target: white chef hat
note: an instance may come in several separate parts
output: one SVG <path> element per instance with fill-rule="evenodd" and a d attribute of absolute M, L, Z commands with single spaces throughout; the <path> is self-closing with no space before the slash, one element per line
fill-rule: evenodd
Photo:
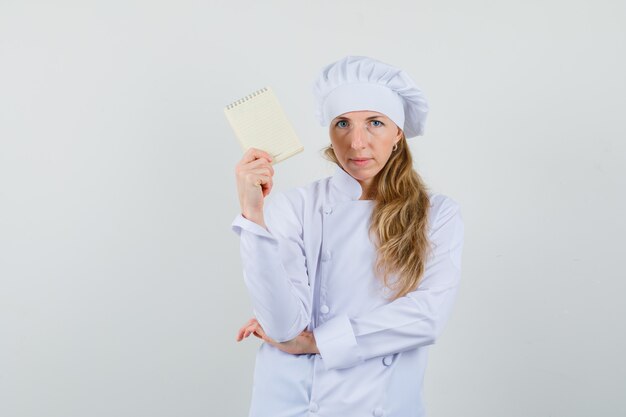
<path fill-rule="evenodd" d="M 406 72 L 400 69 L 374 59 L 363 56 L 347 56 L 324 67 L 314 84 L 313 90 L 317 101 L 317 118 L 322 126 L 328 126 L 331 120 L 344 113 L 352 111 L 369 110 L 384 114 L 403 130 L 407 138 L 423 135 L 425 121 L 428 111 L 428 104 L 423 94 Z"/>

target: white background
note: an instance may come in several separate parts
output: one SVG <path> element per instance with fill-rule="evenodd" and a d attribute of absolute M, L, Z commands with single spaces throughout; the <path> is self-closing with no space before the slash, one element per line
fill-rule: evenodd
<path fill-rule="evenodd" d="M 235 343 L 235 332 L 252 312 L 243 283 L 236 236 L 229 228 L 238 210 L 233 173 L 241 151 L 223 114 L 224 105 L 265 85 L 272 86 L 305 146 L 305 152 L 276 166 L 276 188 L 282 190 L 328 175 L 333 168 L 319 156 L 328 132 L 316 124 L 311 84 L 321 67 L 348 54 L 371 56 L 405 69 L 423 89 L 431 105 L 425 136 L 410 140 L 418 170 L 433 190 L 451 196 L 461 204 L 466 230 L 462 288 L 451 320 L 431 353 L 424 394 L 430 417 L 626 416 L 625 272 L 626 106 L 626 7 L 624 1 L 269 1 L 34 1 L 0 0 L 0 416 L 5 417 L 246 416 L 257 340 Z"/>

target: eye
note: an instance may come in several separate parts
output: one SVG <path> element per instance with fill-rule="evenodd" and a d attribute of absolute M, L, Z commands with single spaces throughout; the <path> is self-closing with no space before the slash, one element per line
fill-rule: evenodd
<path fill-rule="evenodd" d="M 345 120 L 341 120 L 336 123 L 336 125 L 337 127 L 344 128 L 348 126 L 348 122 Z"/>
<path fill-rule="evenodd" d="M 372 120 L 371 122 L 374 127 L 379 127 L 384 125 L 385 124 L 378 120 Z"/>

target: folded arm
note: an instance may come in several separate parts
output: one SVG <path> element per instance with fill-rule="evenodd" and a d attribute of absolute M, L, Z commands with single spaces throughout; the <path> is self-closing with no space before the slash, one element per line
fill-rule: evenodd
<path fill-rule="evenodd" d="M 327 369 L 338 369 L 350 367 L 374 357 L 387 355 L 431 344 L 435 342 L 447 320 L 456 296 L 461 273 L 461 257 L 463 242 L 464 228 L 459 206 L 453 200 L 449 199 L 443 203 L 433 224 L 431 236 L 433 251 L 426 265 L 425 274 L 416 290 L 372 311 L 357 317 L 349 317 L 345 315 L 337 315 L 313 330 L 315 341 Z"/>

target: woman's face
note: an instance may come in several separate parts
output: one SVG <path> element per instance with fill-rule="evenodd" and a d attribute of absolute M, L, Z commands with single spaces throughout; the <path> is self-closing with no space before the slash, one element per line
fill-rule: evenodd
<path fill-rule="evenodd" d="M 381 113 L 370 111 L 353 111 L 338 116 L 330 122 L 329 133 L 334 152 L 343 169 L 360 183 L 364 192 L 368 191 L 373 179 L 385 165 L 391 155 L 394 145 L 401 139 L 402 131 L 393 121 Z"/>

